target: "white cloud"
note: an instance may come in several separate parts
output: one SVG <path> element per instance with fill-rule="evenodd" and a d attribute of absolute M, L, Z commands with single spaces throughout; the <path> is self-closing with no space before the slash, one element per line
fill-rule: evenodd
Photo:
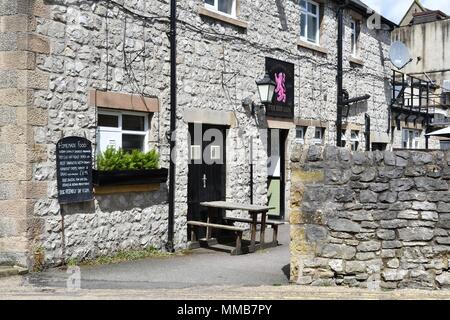
<path fill-rule="evenodd" d="M 385 17 L 393 21 L 394 22 L 399 23 L 410 6 L 414 0 L 398 0 L 394 1 L 390 0 L 361 0 L 365 3 L 370 7 L 380 13 Z M 440 10 L 450 15 L 450 1 L 434 0 L 422 0 L 421 4 L 422 3 L 426 8 L 434 10 Z"/>

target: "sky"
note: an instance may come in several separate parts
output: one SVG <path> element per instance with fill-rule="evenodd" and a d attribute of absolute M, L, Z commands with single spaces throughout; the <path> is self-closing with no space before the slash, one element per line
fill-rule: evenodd
<path fill-rule="evenodd" d="M 370 7 L 388 19 L 398 24 L 414 0 L 360 0 L 365 3 Z M 434 10 L 438 9 L 449 15 L 450 15 L 450 0 L 421 0 L 422 5 L 428 9 Z"/>

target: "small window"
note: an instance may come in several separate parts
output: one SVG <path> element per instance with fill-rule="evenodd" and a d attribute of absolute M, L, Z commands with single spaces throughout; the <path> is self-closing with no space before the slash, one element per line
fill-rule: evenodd
<path fill-rule="evenodd" d="M 346 145 L 347 139 L 346 135 L 346 131 L 344 128 L 341 132 L 341 147 L 345 147 Z"/>
<path fill-rule="evenodd" d="M 319 18 L 320 18 L 319 13 L 320 15 L 319 9 L 320 9 L 319 5 L 315 2 L 307 0 L 300 0 L 300 36 L 301 40 L 302 40 L 316 44 L 319 44 L 319 25 L 320 23 Z"/>
<path fill-rule="evenodd" d="M 420 145 L 420 139 L 421 131 L 419 130 L 407 129 L 403 129 L 402 136 L 402 147 L 405 149 L 419 149 Z"/>
<path fill-rule="evenodd" d="M 201 146 L 197 145 L 191 145 L 190 150 L 190 159 L 193 160 L 200 160 L 202 157 L 201 150 Z"/>
<path fill-rule="evenodd" d="M 210 158 L 212 160 L 220 160 L 221 158 L 221 147 L 219 146 L 211 146 L 210 153 L 211 151 Z"/>
<path fill-rule="evenodd" d="M 357 151 L 359 146 L 360 139 L 359 135 L 359 131 L 353 130 L 351 132 L 351 147 L 352 151 Z"/>
<path fill-rule="evenodd" d="M 350 24 L 351 30 L 351 52 L 352 56 L 356 57 L 358 54 L 358 49 L 359 29 L 359 22 L 355 21 L 356 20 L 351 20 Z"/>
<path fill-rule="evenodd" d="M 316 127 L 315 130 L 314 139 L 314 143 L 317 144 L 323 144 L 324 142 L 324 138 L 325 128 L 320 127 Z"/>
<path fill-rule="evenodd" d="M 98 117 L 97 140 L 97 153 L 104 152 L 109 147 L 113 147 L 116 149 L 122 149 L 128 152 L 135 150 L 146 151 L 147 147 L 148 123 L 148 114 L 143 113 L 127 112 L 103 110 L 98 110 Z"/>
<path fill-rule="evenodd" d="M 118 128 L 119 126 L 119 116 L 115 115 L 107 114 L 99 114 L 98 117 L 98 126 L 103 127 Z"/>
<path fill-rule="evenodd" d="M 123 130 L 136 131 L 145 131 L 145 116 L 140 116 L 124 114 L 122 117 L 122 128 Z"/>
<path fill-rule="evenodd" d="M 236 1 L 238 0 L 204 0 L 205 6 L 208 9 L 219 12 L 219 13 L 235 17 L 236 15 Z"/>
<path fill-rule="evenodd" d="M 297 126 L 296 129 L 296 142 L 299 143 L 303 144 L 305 139 L 307 128 L 306 126 Z"/>
<path fill-rule="evenodd" d="M 444 92 L 446 91 L 442 92 L 441 97 L 441 104 L 444 106 L 450 106 L 450 92 Z"/>

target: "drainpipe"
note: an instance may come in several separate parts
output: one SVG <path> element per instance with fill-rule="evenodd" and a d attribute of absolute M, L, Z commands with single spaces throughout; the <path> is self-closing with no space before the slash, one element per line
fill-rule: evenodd
<path fill-rule="evenodd" d="M 343 16 L 344 10 L 348 4 L 348 0 L 346 0 L 343 4 L 338 7 L 337 17 L 338 23 L 337 49 L 337 110 L 336 133 L 337 137 L 336 142 L 338 147 L 342 147 L 342 133 L 343 93 L 343 39 L 344 25 Z"/>
<path fill-rule="evenodd" d="M 175 200 L 175 165 L 173 157 L 173 153 L 175 149 L 175 139 L 174 135 L 176 128 L 177 85 L 176 66 L 176 37 L 177 33 L 176 8 L 176 0 L 170 0 L 170 71 L 170 138 L 170 157 L 169 180 L 169 201 L 168 224 L 168 240 L 165 246 L 167 251 L 172 252 L 174 251 L 174 245 L 173 241 L 174 237 L 174 222 Z"/>
<path fill-rule="evenodd" d="M 365 149 L 366 151 L 370 151 L 371 147 L 370 133 L 371 131 L 371 119 L 370 117 L 366 112 L 365 117 L 365 140 L 366 144 Z"/>

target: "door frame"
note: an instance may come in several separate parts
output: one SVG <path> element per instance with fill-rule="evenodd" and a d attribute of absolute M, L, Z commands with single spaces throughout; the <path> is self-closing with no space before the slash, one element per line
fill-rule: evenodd
<path fill-rule="evenodd" d="M 190 147 L 193 141 L 194 137 L 191 133 L 194 134 L 194 125 L 202 125 L 202 162 L 203 162 L 203 137 L 204 131 L 210 128 L 218 129 L 222 131 L 224 135 L 223 138 L 223 151 L 222 149 L 223 164 L 221 169 L 221 173 L 223 180 L 221 187 L 221 196 L 222 200 L 226 200 L 226 194 L 227 180 L 226 182 L 227 162 L 226 154 L 227 146 L 227 137 L 229 126 L 225 125 L 220 125 L 205 123 L 199 123 L 190 122 L 188 125 L 188 136 L 189 138 L 187 151 L 188 153 L 187 188 L 187 203 L 188 207 L 187 214 L 187 218 L 188 220 L 193 218 L 191 203 L 193 202 L 191 198 L 190 191 L 193 190 L 190 185 L 193 183 L 190 170 L 191 164 L 190 155 L 191 149 Z M 188 226 L 188 237 L 190 230 L 190 226 Z M 201 166 L 206 165 L 208 164 L 202 163 Z"/>
<path fill-rule="evenodd" d="M 271 130 L 279 130 L 279 145 L 280 167 L 280 202 L 280 211 L 279 215 L 268 215 L 269 219 L 283 221 L 286 216 L 286 189 L 285 191 L 286 183 L 286 159 L 287 141 L 289 134 L 289 129 L 268 128 L 268 139 L 267 143 L 268 147 L 268 157 L 271 153 Z M 269 187 L 269 177 L 267 177 L 267 191 Z"/>

